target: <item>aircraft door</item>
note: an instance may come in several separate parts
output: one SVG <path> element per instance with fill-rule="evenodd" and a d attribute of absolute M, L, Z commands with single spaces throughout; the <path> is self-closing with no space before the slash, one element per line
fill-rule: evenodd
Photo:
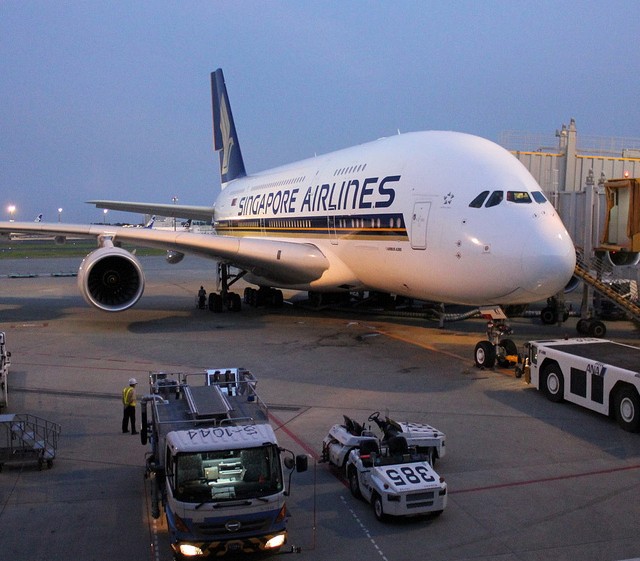
<path fill-rule="evenodd" d="M 411 248 L 422 250 L 427 248 L 427 229 L 431 203 L 429 202 L 415 202 L 411 222 Z"/>

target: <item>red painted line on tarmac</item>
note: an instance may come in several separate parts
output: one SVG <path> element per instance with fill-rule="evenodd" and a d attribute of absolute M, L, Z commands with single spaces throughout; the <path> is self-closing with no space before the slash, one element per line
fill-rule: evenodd
<path fill-rule="evenodd" d="M 318 454 L 310 446 L 294 433 L 286 427 L 285 423 L 276 417 L 273 413 L 269 412 L 268 414 L 271 420 L 277 425 L 275 430 L 281 430 L 284 432 L 302 448 L 306 452 L 317 461 L 319 458 Z"/>
<path fill-rule="evenodd" d="M 473 488 L 449 491 L 449 494 L 458 494 L 491 490 L 537 484 L 565 480 L 574 479 L 584 477 L 610 474 L 620 472 L 640 469 L 640 464 L 630 466 L 580 473 L 537 479 L 515 482 L 478 487 Z"/>

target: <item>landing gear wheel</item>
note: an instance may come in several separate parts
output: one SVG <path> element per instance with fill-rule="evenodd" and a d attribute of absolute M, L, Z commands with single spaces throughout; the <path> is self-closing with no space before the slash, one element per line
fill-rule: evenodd
<path fill-rule="evenodd" d="M 236 293 L 231 292 L 226 294 L 226 306 L 229 311 L 237 312 L 241 311 L 241 299 L 240 295 Z"/>
<path fill-rule="evenodd" d="M 372 504 L 375 516 L 377 520 L 382 521 L 386 520 L 386 515 L 384 512 L 381 498 L 377 493 L 373 497 Z"/>
<path fill-rule="evenodd" d="M 496 353 L 494 347 L 489 340 L 484 340 L 477 343 L 474 353 L 475 365 L 479 368 L 491 368 L 495 365 Z"/>
<path fill-rule="evenodd" d="M 602 321 L 596 320 L 591 322 L 588 331 L 589 335 L 592 337 L 600 338 L 605 336 L 606 332 L 606 326 Z"/>
<path fill-rule="evenodd" d="M 505 358 L 508 356 L 514 356 L 518 353 L 516 344 L 513 340 L 509 339 L 503 339 L 498 345 L 503 348 L 497 357 L 498 364 L 502 367 L 506 367 L 510 366 L 510 362 Z"/>
<path fill-rule="evenodd" d="M 215 313 L 219 313 L 222 312 L 223 306 L 222 297 L 218 294 L 214 293 L 210 293 L 208 300 L 208 306 L 209 310 Z"/>
<path fill-rule="evenodd" d="M 587 335 L 589 332 L 589 327 L 591 322 L 587 319 L 579 319 L 576 325 L 576 331 L 581 335 Z"/>
<path fill-rule="evenodd" d="M 545 369 L 543 375 L 543 387 L 545 394 L 550 401 L 558 403 L 564 401 L 564 381 L 562 372 L 557 364 L 550 364 Z"/>
<path fill-rule="evenodd" d="M 544 308 L 541 312 L 540 317 L 543 324 L 547 325 L 551 325 L 557 323 L 558 319 L 558 315 L 555 308 L 549 306 Z"/>
<path fill-rule="evenodd" d="M 640 429 L 640 398 L 634 388 L 624 387 L 616 393 L 615 400 L 615 417 L 620 427 L 629 432 L 638 432 Z"/>

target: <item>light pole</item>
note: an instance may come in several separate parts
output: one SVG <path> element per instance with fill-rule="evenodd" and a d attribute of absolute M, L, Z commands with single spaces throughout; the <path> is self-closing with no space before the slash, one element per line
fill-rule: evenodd
<path fill-rule="evenodd" d="M 174 205 L 177 204 L 178 200 L 178 198 L 177 196 L 173 196 L 172 199 L 172 201 Z M 174 215 L 173 219 L 173 223 L 174 231 L 176 231 L 176 218 Z"/>
<path fill-rule="evenodd" d="M 103 224 L 106 224 L 106 217 L 108 210 L 109 209 L 104 209 L 103 212 Z"/>
<path fill-rule="evenodd" d="M 60 206 L 58 209 L 58 222 L 61 222 L 61 215 L 63 210 Z"/>
<path fill-rule="evenodd" d="M 13 222 L 14 220 L 14 214 L 16 209 L 15 205 L 9 205 L 7 210 L 8 210 L 10 217 L 10 222 Z"/>

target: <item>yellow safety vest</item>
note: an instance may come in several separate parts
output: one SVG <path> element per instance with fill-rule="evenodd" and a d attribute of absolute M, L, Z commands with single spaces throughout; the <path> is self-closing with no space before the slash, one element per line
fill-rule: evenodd
<path fill-rule="evenodd" d="M 136 405 L 135 396 L 135 390 L 132 386 L 128 386 L 123 389 L 123 396 L 122 394 L 123 403 L 126 407 L 130 405 L 134 406 Z"/>

